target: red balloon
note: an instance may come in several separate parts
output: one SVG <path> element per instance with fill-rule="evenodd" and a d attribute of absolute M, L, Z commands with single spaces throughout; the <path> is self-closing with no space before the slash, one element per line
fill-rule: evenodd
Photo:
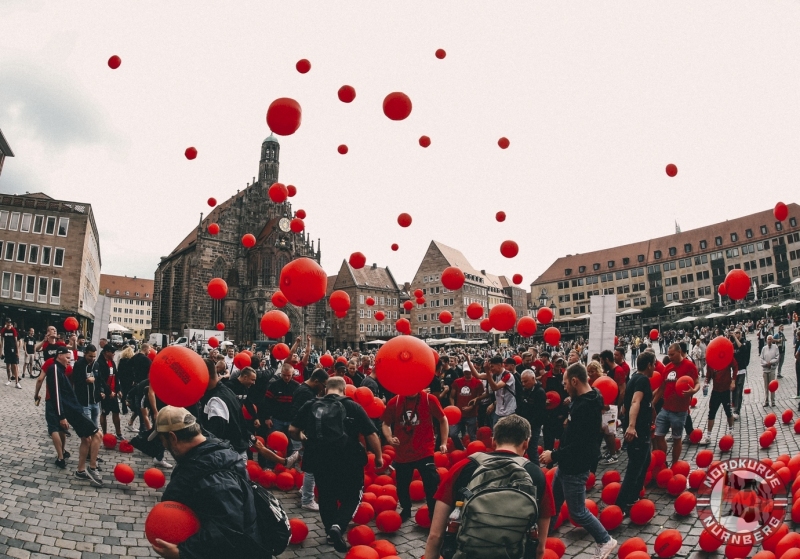
<path fill-rule="evenodd" d="M 207 291 L 210 297 L 217 300 L 222 299 L 227 295 L 228 288 L 226 282 L 220 278 L 213 278 L 209 283 L 207 287 Z"/>
<path fill-rule="evenodd" d="M 506 240 L 501 243 L 500 251 L 503 256 L 507 258 L 514 258 L 519 253 L 519 248 L 516 242 L 511 240 Z"/>
<path fill-rule="evenodd" d="M 545 330 L 543 336 L 544 340 L 547 344 L 551 346 L 555 346 L 559 343 L 561 336 L 560 330 L 555 327 L 550 327 Z"/>
<path fill-rule="evenodd" d="M 276 134 L 285 136 L 290 135 L 297 131 L 301 123 L 302 117 L 302 111 L 300 106 L 294 99 L 288 98 L 278 98 L 271 103 L 267 111 L 266 120 L 271 131 Z"/>
<path fill-rule="evenodd" d="M 732 435 L 724 435 L 719 441 L 719 447 L 722 452 L 729 452 L 732 448 L 734 443 L 734 439 Z"/>
<path fill-rule="evenodd" d="M 291 220 L 290 225 L 290 230 L 297 234 L 301 233 L 304 229 L 305 225 L 303 219 L 296 217 Z"/>
<path fill-rule="evenodd" d="M 372 403 L 365 407 L 368 416 L 372 419 L 376 419 L 381 417 L 385 409 L 385 405 L 380 398 L 374 396 Z"/>
<path fill-rule="evenodd" d="M 399 513 L 393 510 L 386 510 L 379 513 L 376 518 L 376 526 L 379 531 L 386 533 L 392 533 L 397 531 L 403 523 Z"/>
<path fill-rule="evenodd" d="M 344 291 L 340 290 L 335 290 L 329 297 L 329 304 L 331 308 L 335 311 L 342 312 L 346 312 L 350 307 L 350 298 L 348 294 Z"/>
<path fill-rule="evenodd" d="M 777 380 L 773 380 L 769 383 L 768 388 L 769 392 L 773 393 L 777 391 L 779 387 L 779 383 Z"/>
<path fill-rule="evenodd" d="M 722 370 L 729 366 L 733 359 L 734 350 L 733 345 L 727 337 L 722 336 L 718 336 L 708 344 L 706 354 L 706 359 L 709 366 L 713 369 L 718 370 Z"/>
<path fill-rule="evenodd" d="M 600 513 L 599 518 L 600 522 L 606 530 L 614 530 L 622 523 L 623 517 L 622 510 L 617 505 L 612 505 L 607 507 Z"/>
<path fill-rule="evenodd" d="M 243 236 L 241 240 L 242 244 L 245 248 L 251 248 L 256 245 L 256 240 L 255 236 L 249 233 L 248 233 Z"/>
<path fill-rule="evenodd" d="M 181 543 L 199 531 L 200 523 L 193 511 L 184 505 L 175 501 L 162 501 L 153 507 L 147 517 L 145 524 L 145 534 L 150 544 L 155 544 L 157 538 L 176 545 Z"/>
<path fill-rule="evenodd" d="M 288 447 L 289 441 L 286 435 L 282 432 L 278 431 L 274 431 L 268 435 L 266 443 L 269 448 L 276 452 L 280 452 L 285 453 Z"/>
<path fill-rule="evenodd" d="M 381 512 L 388 510 L 396 511 L 397 503 L 397 499 L 392 496 L 388 495 L 380 495 L 376 500 L 373 506 L 378 514 Z"/>
<path fill-rule="evenodd" d="M 661 386 L 662 382 L 662 376 L 658 371 L 653 371 L 652 375 L 650 379 L 651 390 L 654 392 L 656 390 Z"/>
<path fill-rule="evenodd" d="M 452 314 L 448 311 L 444 311 L 439 314 L 439 321 L 444 324 L 449 324 L 452 320 Z"/>
<path fill-rule="evenodd" d="M 412 222 L 412 217 L 407 213 L 402 213 L 398 216 L 397 220 L 398 224 L 402 227 L 409 227 Z"/>
<path fill-rule="evenodd" d="M 275 359 L 280 361 L 285 359 L 289 357 L 290 353 L 290 349 L 285 343 L 279 343 L 272 347 L 272 354 Z"/>
<path fill-rule="evenodd" d="M 764 425 L 764 426 L 768 428 L 774 426 L 777 420 L 777 419 L 776 415 L 774 413 L 770 413 L 765 416 L 763 421 Z"/>
<path fill-rule="evenodd" d="M 275 484 L 280 490 L 285 491 L 289 491 L 293 489 L 295 485 L 294 475 L 288 471 L 284 471 L 278 474 L 277 473 Z"/>
<path fill-rule="evenodd" d="M 406 318 L 401 318 L 396 321 L 395 325 L 395 329 L 399 332 L 403 334 L 409 335 L 411 332 L 411 328 L 410 323 Z"/>
<path fill-rule="evenodd" d="M 791 549 L 800 547 L 800 534 L 794 532 L 790 532 L 781 538 L 774 550 L 776 557 L 783 559 L 786 553 Z"/>
<path fill-rule="evenodd" d="M 656 329 L 651 329 L 650 334 L 649 332 L 649 337 L 651 341 L 655 341 L 658 339 L 659 335 L 659 331 Z"/>
<path fill-rule="evenodd" d="M 544 307 L 539 308 L 537 312 L 537 319 L 539 323 L 545 325 L 550 323 L 553 319 L 554 315 L 552 309 L 542 306 Z"/>
<path fill-rule="evenodd" d="M 333 357 L 329 354 L 324 354 L 320 357 L 319 361 L 321 366 L 327 368 L 332 366 L 334 362 L 334 361 Z"/>
<path fill-rule="evenodd" d="M 703 433 L 701 429 L 695 429 L 690 433 L 689 438 L 691 443 L 695 444 L 699 443 L 702 438 Z"/>
<path fill-rule="evenodd" d="M 486 318 L 482 320 L 481 321 L 479 325 L 482 331 L 487 332 L 491 331 L 492 327 L 490 320 Z"/>
<path fill-rule="evenodd" d="M 300 59 L 296 64 L 296 68 L 298 72 L 302 74 L 306 74 L 311 68 L 310 62 L 306 59 Z"/>
<path fill-rule="evenodd" d="M 210 223 L 208 227 L 208 232 L 212 235 L 216 235 L 219 233 L 220 229 L 219 225 L 216 223 Z"/>
<path fill-rule="evenodd" d="M 361 525 L 369 523 L 373 519 L 375 514 L 372 505 L 363 501 L 359 506 L 353 518 L 353 520 L 356 524 Z"/>
<path fill-rule="evenodd" d="M 491 308 L 489 314 L 489 318 L 492 328 L 501 331 L 506 331 L 513 328 L 517 318 L 516 316 L 516 312 L 511 305 L 504 303 L 499 303 Z"/>
<path fill-rule="evenodd" d="M 601 483 L 604 488 L 611 483 L 620 482 L 622 481 L 621 476 L 619 471 L 615 470 L 609 470 L 603 474 L 601 479 Z"/>
<path fill-rule="evenodd" d="M 281 338 L 290 330 L 291 326 L 290 319 L 284 312 L 277 310 L 271 310 L 264 314 L 260 322 L 261 331 L 269 338 Z M 273 297 L 273 298 L 281 292 L 279 290 Z"/>
<path fill-rule="evenodd" d="M 498 146 L 502 149 L 507 149 L 510 145 L 510 141 L 505 137 L 501 137 L 498 141 Z"/>
<path fill-rule="evenodd" d="M 185 157 L 189 160 L 194 160 L 197 156 L 197 149 L 193 147 L 190 147 L 185 150 Z"/>
<path fill-rule="evenodd" d="M 165 476 L 162 471 L 157 468 L 150 468 L 143 473 L 143 478 L 147 486 L 154 489 L 158 489 L 162 487 L 165 483 Z"/>
<path fill-rule="evenodd" d="M 339 100 L 345 103 L 351 103 L 355 99 L 356 95 L 355 89 L 351 86 L 345 85 L 339 89 L 337 93 Z"/>
<path fill-rule="evenodd" d="M 677 175 L 678 170 L 676 165 L 669 163 L 666 167 L 666 173 L 669 177 L 673 177 Z"/>
<path fill-rule="evenodd" d="M 208 345 L 213 348 L 217 348 L 219 345 L 219 340 L 215 337 L 210 337 L 208 340 Z"/>
<path fill-rule="evenodd" d="M 788 208 L 786 204 L 782 202 L 778 202 L 775 207 L 773 212 L 776 220 L 781 221 L 785 221 L 788 217 Z"/>
<path fill-rule="evenodd" d="M 366 258 L 364 254 L 360 252 L 355 252 L 350 255 L 349 259 L 349 263 L 352 268 L 357 269 L 361 269 L 365 266 L 366 262 Z"/>
<path fill-rule="evenodd" d="M 297 188 L 293 185 L 288 185 L 286 186 L 288 194 L 288 197 L 294 197 L 297 193 Z M 300 216 L 298 211 L 298 217 L 305 218 L 305 215 Z"/>
<path fill-rule="evenodd" d="M 102 438 L 102 442 L 103 446 L 107 449 L 114 449 L 117 444 L 117 440 L 116 436 L 111 433 L 106 433 Z"/>
<path fill-rule="evenodd" d="M 605 503 L 609 505 L 614 505 L 617 499 L 619 493 L 621 489 L 621 483 L 617 482 L 612 482 L 604 487 L 601 493 L 601 500 Z"/>
<path fill-rule="evenodd" d="M 425 528 L 430 528 L 431 522 L 427 505 L 422 505 L 418 510 L 415 515 L 415 521 L 420 527 Z"/>
<path fill-rule="evenodd" d="M 373 403 L 374 397 L 375 397 L 370 388 L 363 386 L 356 389 L 354 400 L 358 403 L 365 408 Z"/>
<path fill-rule="evenodd" d="M 375 304 L 375 300 L 371 297 L 367 297 L 365 301 L 366 305 L 368 306 L 372 306 Z"/>
<path fill-rule="evenodd" d="M 717 290 L 719 295 L 724 296 L 728 295 L 727 294 L 727 291 L 726 287 L 724 283 L 723 283 L 719 285 Z"/>
<path fill-rule="evenodd" d="M 467 308 L 467 315 L 470 319 L 475 320 L 479 319 L 484 315 L 484 310 L 482 306 L 478 303 L 470 303 Z"/>
<path fill-rule="evenodd" d="M 628 539 L 620 545 L 618 552 L 618 559 L 627 559 L 632 553 L 639 552 L 647 552 L 647 546 L 643 539 L 636 537 Z"/>
<path fill-rule="evenodd" d="M 751 287 L 750 278 L 746 272 L 740 269 L 732 269 L 727 275 L 724 283 L 728 297 L 734 300 L 741 300 L 745 298 Z"/>
<path fill-rule="evenodd" d="M 425 302 L 425 298 L 423 297 L 419 298 L 417 298 L 416 301 L 417 305 L 423 305 Z"/>
<path fill-rule="evenodd" d="M 391 246 L 391 250 L 393 251 L 397 251 L 399 249 L 399 245 L 397 243 L 393 243 Z"/>
<path fill-rule="evenodd" d="M 296 217 L 301 219 L 305 219 L 306 217 L 306 213 L 304 210 L 300 209 L 295 212 Z"/>
<path fill-rule="evenodd" d="M 437 59 L 444 59 L 446 56 L 446 52 L 445 50 L 440 48 L 435 51 L 435 55 Z"/>
<path fill-rule="evenodd" d="M 251 365 L 251 357 L 243 352 L 239 352 L 234 357 L 234 365 L 240 370 Z"/>
<path fill-rule="evenodd" d="M 687 376 L 682 376 L 676 381 L 675 388 L 676 392 L 680 395 L 684 395 L 687 391 L 692 389 L 695 385 L 694 381 L 691 377 Z"/>
<path fill-rule="evenodd" d="M 517 285 L 521 284 L 523 280 L 523 276 L 520 274 L 514 274 L 512 277 L 512 282 L 516 285 Z"/>
<path fill-rule="evenodd" d="M 444 414 L 448 420 L 448 424 L 452 426 L 459 423 L 462 417 L 462 413 L 460 409 L 456 406 L 448 406 L 444 408 Z"/>
<path fill-rule="evenodd" d="M 683 542 L 681 532 L 675 529 L 667 529 L 660 533 L 657 537 L 654 544 L 654 550 L 659 557 L 664 558 L 668 558 L 674 556 L 680 549 Z"/>
<path fill-rule="evenodd" d="M 752 550 L 752 544 L 746 545 L 736 545 L 728 541 L 724 552 L 726 559 L 742 559 L 747 558 Z M 795 550 L 798 554 L 784 554 L 780 559 L 796 559 L 800 558 L 800 550 Z"/>
<path fill-rule="evenodd" d="M 282 183 L 276 182 L 271 185 L 268 190 L 268 195 L 271 200 L 276 203 L 281 203 L 285 202 L 288 197 L 288 190 L 286 186 Z"/>
<path fill-rule="evenodd" d="M 274 306 L 278 308 L 284 308 L 288 302 L 288 301 L 281 291 L 277 291 L 271 296 L 271 301 Z"/>
<path fill-rule="evenodd" d="M 534 335 L 537 330 L 536 320 L 529 316 L 521 317 L 517 323 L 517 331 L 519 335 L 523 337 L 528 338 Z"/>
<path fill-rule="evenodd" d="M 604 405 L 608 406 L 613 405 L 617 398 L 619 391 L 617 384 L 611 377 L 605 376 L 601 376 L 595 380 L 592 386 L 596 389 L 599 390 L 603 398 Z"/>
<path fill-rule="evenodd" d="M 712 450 L 707 449 L 699 451 L 695 459 L 696 465 L 700 468 L 705 468 L 709 466 L 713 460 L 714 455 Z"/>
<path fill-rule="evenodd" d="M 337 148 L 338 153 L 343 155 L 348 153 L 349 150 L 347 145 L 343 144 L 340 144 Z"/>
<path fill-rule="evenodd" d="M 108 66 L 112 69 L 117 69 L 121 64 L 121 58 L 116 55 L 112 55 L 108 60 Z"/>
<path fill-rule="evenodd" d="M 383 321 L 385 317 L 385 316 L 384 312 L 380 311 L 376 311 L 374 314 L 375 319 L 379 321 Z"/>
<path fill-rule="evenodd" d="M 157 354 L 157 352 L 153 349 L 151 348 L 147 355 L 151 362 L 154 360 Z M 43 369 L 46 369 L 48 367 L 43 367 Z"/>
<path fill-rule="evenodd" d="M 428 136 L 424 135 L 419 138 L 419 145 L 424 148 L 425 148 L 429 147 L 431 143 L 431 139 Z"/>
<path fill-rule="evenodd" d="M 547 391 L 546 394 L 546 408 L 551 410 L 557 408 L 561 402 L 561 398 L 559 393 L 555 391 Z"/>
<path fill-rule="evenodd" d="M 224 323 L 220 322 L 218 324 L 217 322 L 216 329 L 219 331 L 223 331 L 225 330 L 225 326 Z"/>
<path fill-rule="evenodd" d="M 290 544 L 298 544 L 303 542 L 307 538 L 309 531 L 308 527 L 303 520 L 296 518 L 289 519 L 289 522 L 291 531 Z"/>
<path fill-rule="evenodd" d="M 434 375 L 436 363 L 429 347 L 420 339 L 409 336 L 400 336 L 391 339 L 378 350 L 375 360 L 375 369 L 379 382 L 390 392 L 406 396 L 416 394 L 428 386 Z M 398 320 L 398 331 L 400 331 Z"/>
<path fill-rule="evenodd" d="M 695 470 L 690 473 L 688 477 L 689 487 L 693 489 L 698 489 L 706 478 L 706 472 L 703 470 Z"/>
<path fill-rule="evenodd" d="M 708 553 L 712 553 L 716 551 L 723 543 L 712 534 L 705 529 L 704 529 L 700 535 L 698 544 L 700 548 L 704 551 Z"/>
<path fill-rule="evenodd" d="M 70 332 L 74 332 L 79 328 L 79 324 L 77 319 L 73 317 L 68 317 L 64 322 L 64 327 L 65 331 Z"/>
<path fill-rule="evenodd" d="M 305 306 L 313 304 L 325 297 L 327 286 L 327 275 L 317 262 L 309 258 L 298 258 L 288 263 L 281 271 L 279 287 L 290 303 L 296 306 Z"/>
<path fill-rule="evenodd" d="M 640 499 L 630 508 L 630 518 L 633 523 L 639 525 L 645 525 L 652 519 L 655 514 L 655 505 L 650 499 Z"/>
<path fill-rule="evenodd" d="M 670 495 L 676 496 L 685 490 L 687 484 L 687 480 L 685 476 L 680 474 L 675 474 L 670 480 L 667 484 L 667 490 Z"/>
<path fill-rule="evenodd" d="M 168 346 L 161 350 L 153 360 L 149 371 L 150 385 L 158 398 L 168 405 L 179 407 L 187 407 L 196 403 L 204 394 L 208 384 L 208 370 L 202 357 L 187 347 L 179 346 Z"/>
<path fill-rule="evenodd" d="M 410 115 L 412 108 L 412 103 L 408 96 L 401 92 L 394 92 L 387 95 L 383 102 L 383 112 L 389 119 L 397 121 L 406 119 Z"/>
<path fill-rule="evenodd" d="M 460 290 L 466 280 L 464 273 L 457 267 L 451 266 L 442 271 L 441 278 L 442 283 L 447 290 L 455 291 Z"/>
<path fill-rule="evenodd" d="M 784 424 L 788 424 L 792 422 L 794 418 L 793 412 L 794 411 L 790 409 L 786 409 L 782 414 L 781 419 Z M 792 472 L 796 475 L 797 472 Z"/>
<path fill-rule="evenodd" d="M 119 442 L 119 451 L 123 453 L 133 453 L 134 449 L 132 445 L 126 440 L 124 440 Z"/>

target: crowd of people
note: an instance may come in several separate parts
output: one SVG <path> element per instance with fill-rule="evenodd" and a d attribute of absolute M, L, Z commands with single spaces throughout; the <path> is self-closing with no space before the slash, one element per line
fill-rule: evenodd
<path fill-rule="evenodd" d="M 45 422 L 60 468 L 67 468 L 70 428 L 80 439 L 75 477 L 102 488 L 101 440 L 105 434 L 123 440 L 123 423 L 134 447 L 153 458 L 154 466 L 169 469 L 174 466 L 164 458 L 167 449 L 177 463 L 163 498 L 185 503 L 200 517 L 201 531 L 177 546 L 160 540 L 153 548 L 164 557 L 217 557 L 226 554 L 269 550 L 269 544 L 253 523 L 257 515 L 245 465 L 252 459 L 263 468 L 302 468 L 301 507 L 319 513 L 330 545 L 340 552 L 347 552 L 346 529 L 362 499 L 365 465 L 395 476 L 401 521 L 411 518 L 410 486 L 416 471 L 421 479 L 431 521 L 425 556 L 452 556 L 488 542 L 506 547 L 510 557 L 541 555 L 551 521 L 565 502 L 571 518 L 586 530 L 596 543 L 594 558 L 606 559 L 618 544 L 585 506 L 586 482 L 600 464 L 615 464 L 627 452 L 627 466 L 617 503 L 626 516 L 642 490 L 653 450 L 670 451 L 673 464 L 680 459 L 684 437 L 694 430 L 689 409 L 693 395 L 711 388 L 708 418 L 700 445 L 710 444 L 719 406 L 726 415 L 728 432 L 739 418 L 751 350 L 750 337 L 757 337 L 767 407 L 776 405 L 768 384 L 781 374 L 786 351 L 794 347 L 795 362 L 800 364 L 800 330 L 791 341 L 783 326 L 767 321 L 662 333 L 657 341 L 622 335 L 617 347 L 589 355 L 584 339 L 563 342 L 558 346 L 442 348 L 430 386 L 417 394 L 399 395 L 387 392 L 375 371 L 375 354 L 349 350 L 334 351 L 326 361 L 312 349 L 310 337 L 296 340 L 283 363 L 257 351 L 245 366 L 235 358 L 237 348 L 213 349 L 204 360 L 210 380 L 201 401 L 185 409 L 165 405 L 149 386 L 150 345 L 116 347 L 102 339 L 98 349 L 79 335 L 60 336 L 52 325 L 39 342 L 32 332 L 21 338 L 8 320 L 2 332 L 2 352 L 10 380 L 20 383 L 15 366 L 28 347 L 44 356 L 43 374 L 36 380 L 35 403 L 41 402 L 41 387 L 45 385 Z M 484 428 L 492 431 L 494 447 L 456 463 L 444 477 L 437 471 L 434 454 L 463 450 Z M 520 527 L 488 530 L 504 510 L 486 491 L 487 487 L 521 489 L 529 498 L 510 491 L 503 497 L 519 499 Z M 734 347 L 734 359 L 721 370 L 712 369 L 705 360 L 706 345 L 717 335 L 728 336 Z M 384 404 L 382 415 L 371 418 L 347 393 L 364 386 Z M 592 385 L 607 376 L 618 389 L 610 402 Z M 269 435 L 282 432 L 289 441 L 286 450 L 268 447 Z M 546 483 L 540 466 L 558 467 L 551 484 Z M 456 406 L 461 417 L 450 425 L 443 409 Z M 678 389 L 679 378 L 692 378 L 690 389 Z M 391 466 L 384 465 L 385 447 L 393 448 Z M 653 344 L 667 353 L 659 362 Z M 800 367 L 796 367 L 798 395 L 800 399 Z"/>

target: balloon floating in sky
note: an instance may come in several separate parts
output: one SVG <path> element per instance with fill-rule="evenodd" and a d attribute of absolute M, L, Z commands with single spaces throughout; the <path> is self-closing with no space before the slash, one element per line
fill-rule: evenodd
<path fill-rule="evenodd" d="M 112 55 L 108 60 L 108 66 L 112 69 L 117 69 L 121 64 L 121 58 L 116 55 Z"/>
<path fill-rule="evenodd" d="M 412 217 L 407 213 L 402 213 L 398 216 L 397 220 L 398 224 L 402 227 L 409 227 L 412 222 Z"/>
<path fill-rule="evenodd" d="M 454 291 L 461 289 L 466 279 L 464 274 L 458 267 L 452 266 L 444 270 L 441 275 L 441 280 L 444 287 L 449 290 Z"/>
<path fill-rule="evenodd" d="M 302 257 L 291 261 L 281 269 L 279 287 L 290 303 L 296 306 L 305 306 L 315 303 L 325 297 L 327 285 L 327 275 L 318 263 L 310 258 Z"/>
<path fill-rule="evenodd" d="M 306 212 L 302 209 L 300 209 L 295 212 L 296 217 L 300 218 L 301 219 L 305 219 L 306 217 Z"/>
<path fill-rule="evenodd" d="M 666 167 L 666 174 L 670 177 L 675 177 L 677 174 L 678 170 L 676 165 L 672 164 L 668 164 Z"/>
<path fill-rule="evenodd" d="M 208 232 L 212 235 L 216 235 L 219 233 L 220 229 L 219 225 L 216 223 L 210 223 L 208 227 Z"/>
<path fill-rule="evenodd" d="M 503 137 L 501 137 L 498 141 L 498 146 L 502 149 L 506 149 L 510 146 L 510 142 L 507 138 Z"/>
<path fill-rule="evenodd" d="M 194 160 L 197 156 L 197 149 L 193 147 L 188 147 L 185 151 L 185 157 L 189 160 Z"/>
<path fill-rule="evenodd" d="M 438 49 L 435 51 L 435 55 L 437 59 L 444 59 L 446 56 L 446 51 L 443 49 Z"/>
<path fill-rule="evenodd" d="M 217 300 L 222 299 L 226 296 L 228 289 L 227 283 L 223 279 L 219 278 L 214 278 L 208 283 L 207 290 L 210 297 Z"/>
<path fill-rule="evenodd" d="M 360 269 L 364 267 L 366 263 L 366 258 L 364 254 L 360 252 L 355 252 L 350 255 L 349 259 L 349 263 L 352 268 L 356 269 Z"/>
<path fill-rule="evenodd" d="M 467 308 L 467 315 L 471 320 L 476 320 L 482 317 L 484 313 L 484 310 L 481 304 L 476 302 L 472 302 L 474 303 L 469 304 Z"/>
<path fill-rule="evenodd" d="M 337 149 L 338 153 L 343 155 L 348 153 L 349 150 L 347 145 L 343 144 L 340 144 Z"/>
<path fill-rule="evenodd" d="M 518 254 L 519 250 L 518 244 L 512 240 L 506 240 L 501 244 L 500 251 L 503 256 L 507 258 L 514 258 Z"/>
<path fill-rule="evenodd" d="M 286 186 L 288 194 L 288 197 L 294 197 L 297 193 L 297 188 L 293 185 L 288 185 Z"/>
<path fill-rule="evenodd" d="M 431 139 L 428 136 L 424 135 L 419 138 L 419 145 L 424 148 L 425 148 L 429 147 L 431 143 Z"/>
<path fill-rule="evenodd" d="M 514 274 L 512 278 L 512 282 L 516 285 L 517 285 L 521 284 L 523 280 L 523 276 L 520 274 Z"/>
<path fill-rule="evenodd" d="M 282 203 L 287 200 L 288 194 L 288 190 L 284 184 L 276 182 L 271 185 L 268 190 L 268 194 L 271 200 L 276 203 Z"/>
<path fill-rule="evenodd" d="M 786 204 L 782 202 L 778 202 L 775 207 L 773 212 L 775 217 L 777 221 L 783 221 L 787 219 L 788 215 L 788 208 Z"/>
<path fill-rule="evenodd" d="M 266 120 L 271 131 L 276 134 L 285 136 L 293 134 L 300 126 L 302 118 L 302 111 L 300 106 L 294 99 L 288 98 L 278 98 L 271 103 L 267 111 Z"/>
<path fill-rule="evenodd" d="M 310 61 L 306 59 L 300 59 L 296 64 L 296 68 L 299 73 L 304 74 L 310 71 L 311 67 Z"/>
<path fill-rule="evenodd" d="M 292 219 L 290 223 L 290 230 L 295 233 L 300 234 L 304 229 L 304 222 L 301 218 L 297 217 Z"/>
<path fill-rule="evenodd" d="M 726 292 L 728 297 L 733 300 L 741 300 L 745 298 L 751 287 L 750 279 L 748 275 L 744 270 L 738 269 L 733 269 L 726 276 L 724 284 L 726 288 Z"/>
<path fill-rule="evenodd" d="M 246 233 L 242 238 L 241 241 L 243 245 L 247 248 L 251 248 L 256 245 L 256 240 L 255 236 L 250 233 Z"/>
<path fill-rule="evenodd" d="M 214 197 L 210 197 L 207 201 L 207 202 L 210 207 L 214 207 L 217 205 L 217 201 Z"/>
<path fill-rule="evenodd" d="M 496 214 L 496 221 L 500 222 L 504 222 L 506 218 L 506 215 L 504 211 L 498 211 Z"/>
<path fill-rule="evenodd" d="M 397 243 L 393 243 L 391 246 L 391 250 L 393 251 L 397 251 L 399 249 L 399 245 Z"/>
<path fill-rule="evenodd" d="M 339 100 L 345 103 L 351 103 L 355 99 L 356 95 L 355 89 L 351 86 L 347 85 L 343 85 L 338 91 L 338 96 Z"/>
<path fill-rule="evenodd" d="M 405 94 L 401 92 L 392 92 L 385 97 L 383 104 L 383 109 L 384 113 L 389 119 L 397 121 L 403 120 L 410 115 L 412 108 L 412 104 L 410 98 Z"/>

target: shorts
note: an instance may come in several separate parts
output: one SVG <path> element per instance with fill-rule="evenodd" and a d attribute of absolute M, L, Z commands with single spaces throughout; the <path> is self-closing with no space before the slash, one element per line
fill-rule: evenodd
<path fill-rule="evenodd" d="M 93 435 L 100 429 L 89 419 L 87 419 L 83 412 L 82 408 L 78 409 L 66 408 L 64 410 L 65 417 L 76 433 L 81 438 L 85 438 Z"/>
<path fill-rule="evenodd" d="M 614 405 L 610 405 L 608 411 L 603 412 L 602 417 L 602 432 L 606 435 L 616 435 L 616 427 L 618 412 L 618 406 Z"/>
<path fill-rule="evenodd" d="M 27 354 L 26 352 L 25 357 L 25 364 L 34 364 L 35 358 L 35 354 Z"/>
<path fill-rule="evenodd" d="M 14 365 L 19 364 L 19 358 L 18 354 L 14 353 L 15 354 L 5 354 L 4 357 L 4 362 L 8 365 Z"/>
<path fill-rule="evenodd" d="M 110 413 L 120 414 L 120 408 L 119 401 L 117 397 L 107 397 L 103 399 L 102 398 L 101 403 L 102 415 L 107 415 Z"/>
<path fill-rule="evenodd" d="M 654 435 L 658 437 L 665 437 L 670 429 L 675 440 L 681 440 L 688 411 L 680 412 L 673 412 L 662 408 L 658 414 L 655 421 L 655 431 Z"/>
<path fill-rule="evenodd" d="M 48 431 L 48 435 L 52 435 L 54 433 L 62 431 L 56 411 L 55 406 L 51 401 L 47 400 L 45 403 L 45 417 Z"/>

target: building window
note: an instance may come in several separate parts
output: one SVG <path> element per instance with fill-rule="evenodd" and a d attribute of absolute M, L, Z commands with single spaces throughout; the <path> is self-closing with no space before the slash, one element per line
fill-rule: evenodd
<path fill-rule="evenodd" d="M 608 268 L 613 268 L 615 263 L 613 260 L 611 260 L 607 262 Z"/>
<path fill-rule="evenodd" d="M 692 247 L 691 243 L 687 243 L 684 245 L 684 249 L 685 253 L 691 253 L 692 251 Z"/>
<path fill-rule="evenodd" d="M 9 212 L 7 211 L 0 211 L 0 229 L 6 229 L 8 220 Z"/>
<path fill-rule="evenodd" d="M 53 235 L 55 231 L 55 227 L 56 219 L 54 216 L 51 216 L 47 217 L 45 229 L 45 234 L 49 235 Z"/>
<path fill-rule="evenodd" d="M 730 236 L 732 242 L 737 242 L 738 240 L 738 234 L 736 233 L 731 233 Z"/>
<path fill-rule="evenodd" d="M 38 264 L 38 259 L 39 249 L 38 245 L 30 245 L 28 262 L 32 264 Z"/>
<path fill-rule="evenodd" d="M 752 229 L 746 229 L 746 238 L 753 238 L 753 233 Z"/>
<path fill-rule="evenodd" d="M 2 279 L 2 284 L 0 288 L 0 297 L 6 298 L 10 296 L 11 278 L 11 272 L 3 272 Z"/>
<path fill-rule="evenodd" d="M 766 225 L 762 225 L 761 227 L 760 225 L 760 231 L 762 235 L 764 235 L 768 233 L 768 229 Z"/>
<path fill-rule="evenodd" d="M 31 222 L 32 218 L 32 214 L 24 213 L 22 217 L 20 228 L 20 231 L 26 233 L 30 231 Z"/>
<path fill-rule="evenodd" d="M 791 226 L 796 228 L 797 224 L 796 218 L 792 217 L 789 221 Z"/>
<path fill-rule="evenodd" d="M 671 256 L 675 256 L 677 253 L 677 249 L 674 247 L 670 247 L 669 250 L 669 255 Z"/>
<path fill-rule="evenodd" d="M 663 270 L 666 271 L 671 271 L 676 269 L 676 263 L 677 262 L 673 261 L 672 262 L 668 262 L 663 264 Z"/>
<path fill-rule="evenodd" d="M 780 222 L 775 222 L 775 227 L 777 231 L 781 231 L 782 229 L 782 223 Z"/>
<path fill-rule="evenodd" d="M 44 215 L 35 215 L 33 223 L 33 233 L 37 234 L 41 234 L 43 227 L 44 219 Z"/>
<path fill-rule="evenodd" d="M 624 258 L 623 259 L 623 265 L 628 265 L 630 261 L 630 259 L 626 257 Z"/>
<path fill-rule="evenodd" d="M 715 236 L 715 245 L 717 246 L 721 246 L 723 241 L 721 236 L 717 236 L 716 238 Z"/>
<path fill-rule="evenodd" d="M 54 261 L 53 265 L 56 267 L 63 267 L 64 259 L 64 249 L 57 247 L 55 250 Z"/>
<path fill-rule="evenodd" d="M 25 293 L 25 301 L 33 302 L 35 297 L 36 280 L 36 276 L 27 276 L 26 280 Z"/>
<path fill-rule="evenodd" d="M 654 258 L 657 259 L 661 259 L 662 257 L 662 253 L 660 250 L 656 250 L 655 252 L 654 250 Z"/>
<path fill-rule="evenodd" d="M 566 269 L 565 270 L 565 275 L 567 276 L 571 275 L 572 271 L 572 269 L 568 268 Z"/>
<path fill-rule="evenodd" d="M 23 275 L 21 274 L 14 274 L 13 290 L 12 297 L 14 299 L 22 299 Z"/>
<path fill-rule="evenodd" d="M 586 270 L 586 267 L 584 266 L 580 266 L 579 269 L 579 273 L 584 274 Z"/>
<path fill-rule="evenodd" d="M 18 229 L 20 218 L 20 213 L 18 212 L 12 212 L 11 217 L 8 228 L 10 230 L 15 231 Z"/>
<path fill-rule="evenodd" d="M 27 252 L 27 244 L 23 243 L 19 243 L 17 249 L 16 261 L 24 263 L 26 258 Z"/>
<path fill-rule="evenodd" d="M 52 251 L 51 247 L 42 247 L 41 265 L 45 266 L 49 266 L 51 263 L 51 251 Z"/>
<path fill-rule="evenodd" d="M 705 250 L 707 247 L 707 241 L 703 240 L 701 240 L 699 244 L 701 250 Z"/>
<path fill-rule="evenodd" d="M 646 257 L 642 254 L 640 254 L 639 256 L 638 254 L 637 261 L 640 263 L 644 262 L 645 258 Z"/>
<path fill-rule="evenodd" d="M 594 263 L 593 266 L 593 270 L 596 271 L 600 269 L 600 264 L 598 263 Z"/>
<path fill-rule="evenodd" d="M 6 245 L 5 256 L 5 260 L 9 261 L 13 261 L 14 257 L 14 255 L 15 243 L 11 242 L 7 242 Z"/>

